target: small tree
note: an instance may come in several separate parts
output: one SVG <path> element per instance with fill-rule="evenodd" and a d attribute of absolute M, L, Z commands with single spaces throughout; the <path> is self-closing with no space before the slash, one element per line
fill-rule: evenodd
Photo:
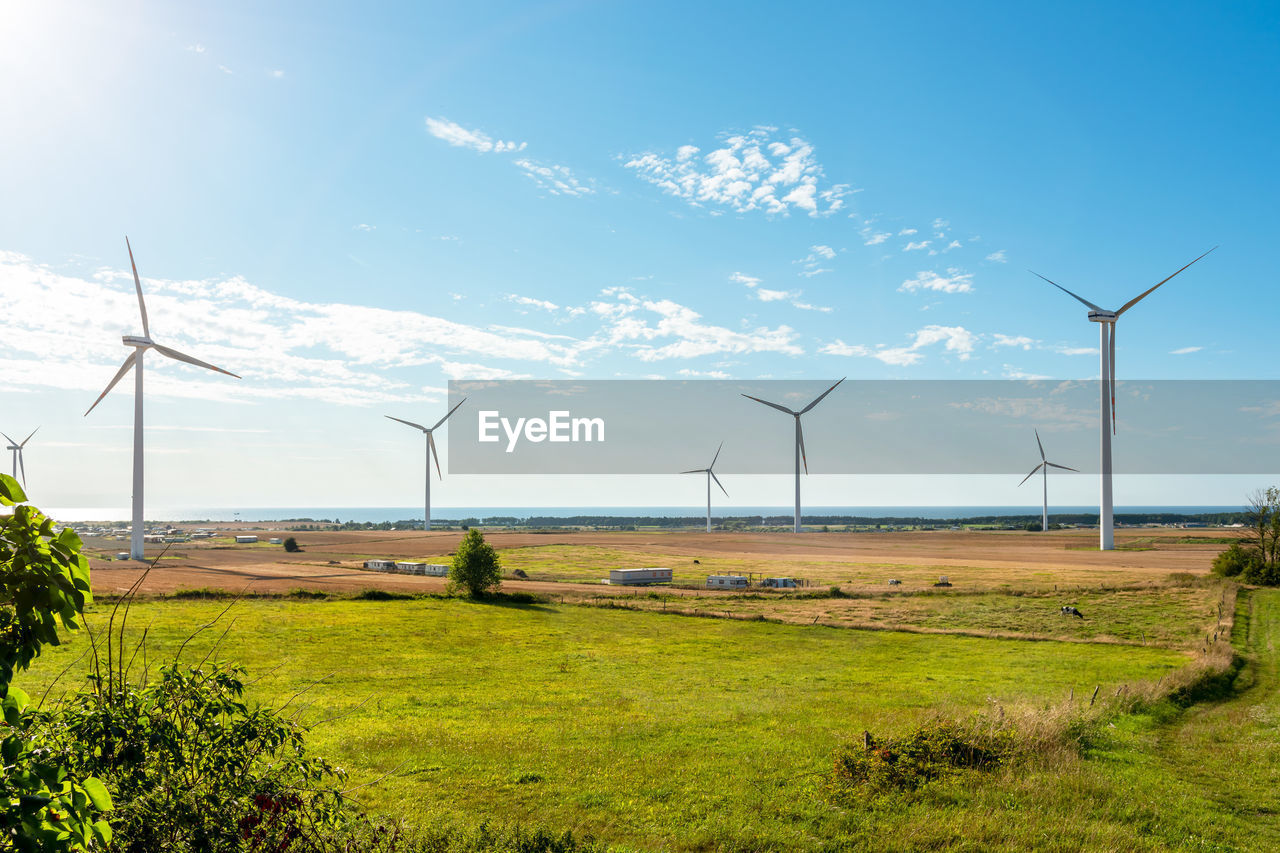
<path fill-rule="evenodd" d="M 467 532 L 457 550 L 451 566 L 449 577 L 452 585 L 463 588 L 469 597 L 482 597 L 486 592 L 500 585 L 501 577 L 501 568 L 497 553 L 485 540 L 479 530 L 472 529 Z"/>
<path fill-rule="evenodd" d="M 285 551 L 291 553 L 295 553 L 301 550 L 295 537 L 289 537 L 284 540 L 283 545 Z"/>
<path fill-rule="evenodd" d="M 1246 583 L 1266 585 L 1280 585 L 1280 488 L 1270 487 L 1250 494 L 1248 511 L 1249 524 L 1245 531 L 1243 543 L 1234 543 L 1214 560 L 1213 567 L 1215 572 L 1223 576 L 1237 577 Z"/>

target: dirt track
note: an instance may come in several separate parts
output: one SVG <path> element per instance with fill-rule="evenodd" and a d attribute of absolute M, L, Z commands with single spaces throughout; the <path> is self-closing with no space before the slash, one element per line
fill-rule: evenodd
<path fill-rule="evenodd" d="M 1055 581 L 1074 583 L 1130 582 L 1162 578 L 1172 572 L 1205 573 L 1222 543 L 1178 541 L 1185 538 L 1232 535 L 1216 530 L 1125 529 L 1117 532 L 1117 545 L 1139 542 L 1152 550 L 1096 551 L 1097 532 L 1084 530 L 1046 533 L 946 531 L 875 533 L 731 533 L 669 532 L 492 533 L 485 536 L 501 553 L 543 546 L 590 546 L 663 559 L 740 560 L 767 564 L 772 572 L 825 581 L 821 572 L 806 574 L 806 567 L 821 566 L 833 571 L 874 569 L 877 579 L 887 572 L 923 580 L 940 570 L 966 571 L 993 587 Z M 370 556 L 445 562 L 463 535 L 458 532 L 313 531 L 293 533 L 304 552 L 290 555 L 277 546 L 212 547 L 204 543 L 175 544 L 147 580 L 143 592 L 156 593 L 206 587 L 237 591 L 284 592 L 299 588 L 328 591 L 353 591 L 368 588 L 407 591 L 443 590 L 444 580 L 363 571 L 359 565 Z M 92 559 L 94 588 L 102 594 L 123 591 L 139 577 L 139 564 Z M 592 583 L 533 581 L 508 581 L 508 589 L 594 595 L 636 591 Z M 105 551 L 118 550 L 114 543 L 89 539 L 86 545 Z M 149 546 L 148 554 L 159 554 L 160 546 Z M 601 564 L 600 575 L 605 576 L 610 566 Z"/>

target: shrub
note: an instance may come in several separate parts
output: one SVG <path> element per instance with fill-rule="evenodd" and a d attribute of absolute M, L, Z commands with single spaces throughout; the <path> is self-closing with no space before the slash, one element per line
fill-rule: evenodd
<path fill-rule="evenodd" d="M 473 529 L 467 532 L 457 550 L 452 563 L 449 576 L 452 585 L 461 588 L 469 596 L 474 598 L 483 596 L 487 592 L 498 587 L 501 581 L 501 567 L 497 553 L 485 540 L 479 530 Z"/>
<path fill-rule="evenodd" d="M 832 789 L 838 800 L 853 794 L 877 794 L 898 791 L 912 791 L 932 781 L 952 777 L 969 770 L 992 771 L 1013 755 L 1013 736 L 1007 732 L 990 734 L 965 731 L 954 723 L 933 722 L 924 724 L 904 737 L 874 740 L 867 734 L 864 744 L 841 751 L 836 755 Z"/>
<path fill-rule="evenodd" d="M 1213 560 L 1212 567 L 1215 573 L 1224 577 L 1236 577 L 1250 572 L 1262 566 L 1261 556 L 1255 549 L 1242 547 L 1240 543 L 1233 543 L 1228 549 L 1222 552 Z"/>
<path fill-rule="evenodd" d="M 291 553 L 301 552 L 300 546 L 299 546 L 295 537 L 289 537 L 284 540 L 283 545 L 285 551 Z"/>

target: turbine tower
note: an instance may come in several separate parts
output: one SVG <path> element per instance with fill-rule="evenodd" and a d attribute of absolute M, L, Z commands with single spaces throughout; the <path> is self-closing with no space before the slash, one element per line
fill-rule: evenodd
<path fill-rule="evenodd" d="M 810 411 L 846 379 L 842 378 L 806 406 L 799 411 L 749 395 L 742 394 L 742 396 L 793 416 L 795 420 L 795 500 L 794 533 L 802 533 L 801 518 L 801 497 L 800 480 L 802 459 L 805 473 L 808 473 L 801 422 L 801 416 Z"/>
<path fill-rule="evenodd" d="M 126 236 L 143 328 L 143 336 L 123 336 L 123 345 L 134 348 L 108 385 L 86 412 L 86 417 L 132 367 L 135 372 L 133 458 L 132 524 L 130 556 L 134 560 L 144 560 L 144 492 L 143 443 L 144 427 L 143 362 L 145 353 L 149 348 L 172 359 L 238 378 L 239 376 L 223 369 L 154 342 L 150 337 L 148 318 L 139 278 L 129 242 Z"/>
<path fill-rule="evenodd" d="M 1019 487 L 1038 471 L 1042 471 L 1043 483 L 1042 528 L 1042 532 L 1048 532 L 1047 474 L 1049 467 L 1078 472 L 1078 470 L 1070 467 L 1048 462 L 1036 429 L 1035 434 L 1042 461 L 1019 483 Z"/>
<path fill-rule="evenodd" d="M 19 474 L 19 469 L 21 469 L 22 475 L 22 483 L 24 488 L 26 487 L 25 472 L 25 466 L 23 460 L 23 449 L 25 445 L 38 430 L 40 426 L 25 438 L 20 444 L 5 434 L 0 431 L 0 436 L 2 436 L 10 443 L 5 449 L 12 452 L 13 470 L 12 476 L 16 479 Z"/>
<path fill-rule="evenodd" d="M 711 532 L 711 482 L 714 478 L 717 487 L 718 485 L 728 498 L 728 493 L 713 472 L 714 465 L 723 446 L 723 441 L 718 448 L 711 464 L 705 469 L 694 469 L 681 472 L 682 474 L 701 473 L 706 473 L 707 503 L 706 530 L 707 534 Z"/>
<path fill-rule="evenodd" d="M 1114 432 L 1115 400 L 1115 345 L 1116 325 L 1120 316 L 1165 283 L 1217 248 L 1215 246 L 1114 311 L 1109 311 L 1098 306 L 1038 273 L 1031 272 L 1071 296 L 1089 308 L 1088 320 L 1099 324 L 1100 336 L 1100 469 L 1100 550 L 1114 550 L 1114 533 L 1111 438 Z"/>
<path fill-rule="evenodd" d="M 389 419 L 411 426 L 423 432 L 426 438 L 426 458 L 424 531 L 430 531 L 431 525 L 430 479 L 429 475 L 432 459 L 434 455 L 438 476 L 442 479 L 437 452 L 432 433 L 442 425 L 467 399 L 463 398 L 458 404 L 430 428 L 402 419 L 387 415 Z"/>

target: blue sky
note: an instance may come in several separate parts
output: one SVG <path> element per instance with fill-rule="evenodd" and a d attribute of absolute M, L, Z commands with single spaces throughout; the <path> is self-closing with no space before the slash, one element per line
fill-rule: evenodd
<path fill-rule="evenodd" d="M 53 3 L 12 5 L 0 35 L 0 198 L 0 428 L 12 435 L 45 425 L 26 455 L 34 493 L 50 506 L 127 504 L 130 391 L 124 384 L 87 418 L 80 417 L 125 355 L 118 336 L 139 331 L 123 237 L 133 240 L 156 339 L 243 374 L 241 382 L 149 358 L 149 504 L 410 505 L 417 501 L 421 444 L 381 414 L 435 421 L 451 377 L 1087 378 L 1097 374 L 1097 333 L 1080 306 L 1027 273 L 1030 267 L 1105 305 L 1122 303 L 1215 244 L 1222 247 L 1125 317 L 1118 337 L 1120 378 L 1274 378 L 1271 253 L 1276 227 L 1280 7 L 1273 4 L 1078 4 L 1053 10 L 1007 5 L 554 3 L 531 4 Z M 497 500 L 491 479 L 451 479 L 436 490 L 440 505 L 698 503 L 679 481 L 508 483 Z M 814 477 L 814 502 L 910 504 L 912 491 Z M 732 489 L 741 504 L 787 503 L 768 477 Z M 1242 483 L 1223 481 L 1213 495 L 1188 485 L 1175 503 L 1234 501 Z M 994 484 L 963 502 L 1004 504 L 1019 498 Z M 1117 495 L 1118 503 L 1158 502 L 1162 485 Z M 1063 486 L 1073 503 L 1092 500 L 1095 482 Z"/>

